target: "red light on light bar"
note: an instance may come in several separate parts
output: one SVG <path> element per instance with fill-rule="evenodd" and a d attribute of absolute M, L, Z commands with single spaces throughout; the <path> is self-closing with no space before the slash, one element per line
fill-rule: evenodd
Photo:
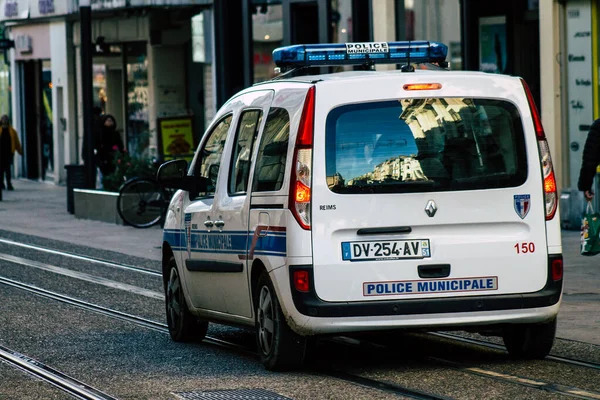
<path fill-rule="evenodd" d="M 442 88 L 442 85 L 438 83 L 423 83 L 419 84 L 405 84 L 403 87 L 404 90 L 437 90 Z"/>

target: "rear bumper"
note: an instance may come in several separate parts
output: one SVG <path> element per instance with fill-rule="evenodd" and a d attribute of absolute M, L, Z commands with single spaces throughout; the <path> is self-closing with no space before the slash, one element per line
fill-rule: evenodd
<path fill-rule="evenodd" d="M 533 323 L 546 321 L 555 317 L 558 313 L 562 291 L 563 280 L 553 281 L 551 271 L 549 271 L 547 283 L 541 290 L 533 293 L 518 294 L 399 300 L 366 301 L 352 302 L 327 302 L 320 299 L 314 291 L 304 293 L 294 290 L 291 278 L 295 269 L 309 270 L 310 287 L 314 288 L 312 266 L 303 265 L 278 269 L 276 280 L 281 301 L 291 327 L 300 334 L 333 333 L 398 328 L 443 327 L 504 324 L 509 323 Z"/>

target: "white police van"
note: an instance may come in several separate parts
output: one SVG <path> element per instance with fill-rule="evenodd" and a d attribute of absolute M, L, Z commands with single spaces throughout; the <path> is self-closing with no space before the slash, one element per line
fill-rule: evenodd
<path fill-rule="evenodd" d="M 502 336 L 510 354 L 520 357 L 545 357 L 552 347 L 562 290 L 562 252 L 554 171 L 540 118 L 526 83 L 520 78 L 475 72 L 451 72 L 444 69 L 447 46 L 433 42 L 296 45 L 273 51 L 276 64 L 288 72 L 238 93 L 221 108 L 203 137 L 190 167 L 180 159 L 163 164 L 158 173 L 160 182 L 179 189 L 169 207 L 164 233 L 163 271 L 168 323 L 173 340 L 203 339 L 209 321 L 254 327 L 261 359 L 267 369 L 285 369 L 301 364 L 308 340 L 313 336 L 396 329 L 442 330 L 455 329 L 489 332 Z M 364 65 L 365 69 L 298 77 L 298 71 L 311 66 Z M 403 64 L 400 70 L 376 71 L 371 66 L 381 63 Z M 423 63 L 435 64 L 439 67 L 413 68 Z"/>

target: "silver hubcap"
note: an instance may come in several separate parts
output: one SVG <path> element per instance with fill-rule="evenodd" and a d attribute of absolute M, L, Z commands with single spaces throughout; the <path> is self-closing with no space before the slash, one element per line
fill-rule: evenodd
<path fill-rule="evenodd" d="M 181 287 L 178 275 L 176 269 L 172 267 L 170 274 L 169 281 L 167 287 L 167 297 L 168 317 L 172 327 L 177 327 L 181 318 L 181 306 L 180 302 L 181 296 Z"/>
<path fill-rule="evenodd" d="M 261 350 L 265 355 L 269 354 L 273 343 L 274 329 L 274 320 L 275 312 L 271 295 L 269 288 L 267 286 L 263 286 L 260 293 L 257 313 L 258 315 L 258 337 Z"/>

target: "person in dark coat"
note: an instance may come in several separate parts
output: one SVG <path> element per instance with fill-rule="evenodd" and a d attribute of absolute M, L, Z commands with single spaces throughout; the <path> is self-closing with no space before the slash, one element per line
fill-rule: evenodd
<path fill-rule="evenodd" d="M 94 140 L 94 154 L 97 154 L 98 149 L 100 146 L 100 142 L 102 135 L 102 127 L 104 115 L 102 109 L 96 105 L 93 109 L 93 120 L 92 124 Z M 88 138 L 85 134 L 83 138 L 82 155 L 82 159 L 85 163 L 86 156 L 87 142 Z"/>
<path fill-rule="evenodd" d="M 8 190 L 14 190 L 11 181 L 11 167 L 13 164 L 15 151 L 22 155 L 23 154 L 20 142 L 17 133 L 14 128 L 10 125 L 8 115 L 3 115 L 0 120 L 1 125 L 0 128 L 0 178 L 2 189 L 4 189 L 4 178 L 5 176 Z"/>
<path fill-rule="evenodd" d="M 102 119 L 102 123 L 100 132 L 100 137 L 98 140 L 98 146 L 96 154 L 96 162 L 103 176 L 113 173 L 116 169 L 114 162 L 114 158 L 117 151 L 120 152 L 124 152 L 124 145 L 120 133 L 116 130 L 117 126 L 115 118 L 111 115 L 105 115 Z"/>
<path fill-rule="evenodd" d="M 596 173 L 597 166 L 600 164 L 600 119 L 596 119 L 592 124 L 587 137 L 583 150 L 582 163 L 579 176 L 578 187 L 579 190 L 584 192 L 585 200 L 592 201 L 594 194 L 592 187 L 593 180 Z"/>

